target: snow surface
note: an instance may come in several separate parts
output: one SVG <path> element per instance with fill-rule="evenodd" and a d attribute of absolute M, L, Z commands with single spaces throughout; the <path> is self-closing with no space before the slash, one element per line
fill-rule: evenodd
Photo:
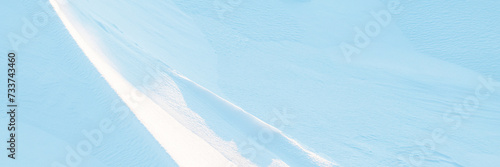
<path fill-rule="evenodd" d="M 441 166 L 498 166 L 500 162 L 500 92 L 499 25 L 500 11 L 495 9 L 499 1 L 399 1 L 403 7 L 369 44 L 348 63 L 338 45 L 343 42 L 353 43 L 356 27 L 362 27 L 375 20 L 369 12 L 384 10 L 391 1 L 365 0 L 339 1 L 277 0 L 234 1 L 168 0 L 128 1 L 95 0 L 81 1 L 50 0 L 52 5 L 41 1 L 45 10 L 34 1 L 8 1 L 8 7 L 2 6 L 2 19 L 11 24 L 0 27 L 2 33 L 22 33 L 23 20 L 44 11 L 49 15 L 47 25 L 38 26 L 39 32 L 16 50 L 19 57 L 20 137 L 19 156 L 17 161 L 0 158 L 8 166 L 51 166 L 65 164 L 68 146 L 74 148 L 86 138 L 82 131 L 98 129 L 101 122 L 112 121 L 115 131 L 104 133 L 102 142 L 95 146 L 90 154 L 82 156 L 81 166 L 216 166 L 227 165 L 250 166 Z M 0 40 L 3 52 L 13 50 L 7 37 Z"/>
<path fill-rule="evenodd" d="M 99 36 L 107 38 L 107 34 L 97 35 L 100 31 L 106 33 L 103 29 L 95 30 L 95 34 L 91 34 L 92 29 L 86 26 L 99 21 L 85 19 L 79 15 L 71 11 L 72 4 L 64 2 L 60 5 L 57 1 L 50 1 L 65 24 L 70 33 L 85 53 L 111 86 L 132 110 L 139 119 L 180 166 L 202 166 L 208 164 L 212 166 L 222 166 L 227 165 L 231 166 L 235 163 L 241 166 L 250 166 L 250 162 L 231 149 L 235 149 L 236 145 L 229 147 L 229 141 L 240 142 L 246 138 L 235 136 L 239 133 L 249 136 L 253 134 L 259 134 L 259 130 L 265 129 L 268 134 L 273 135 L 273 141 L 266 145 L 269 155 L 259 157 L 255 161 L 263 163 L 259 165 L 265 165 L 266 161 L 272 162 L 274 156 L 284 159 L 286 163 L 296 166 L 309 166 L 313 165 L 332 166 L 332 163 L 303 148 L 295 141 L 285 136 L 278 130 L 261 121 L 239 108 L 215 95 L 178 74 L 172 73 L 173 77 L 179 78 L 177 82 L 183 84 L 194 92 L 198 98 L 215 106 L 223 119 L 236 129 L 231 136 L 226 137 L 228 142 L 221 141 L 212 131 L 203 125 L 203 120 L 194 120 L 198 122 L 182 122 L 186 127 L 180 125 L 168 113 L 179 113 L 177 118 L 187 121 L 191 117 L 200 117 L 195 113 L 190 113 L 189 109 L 181 110 L 179 106 L 186 106 L 180 92 L 170 91 L 165 92 L 155 91 L 161 95 L 171 97 L 160 106 L 147 97 L 139 102 L 127 97 L 130 92 L 136 92 L 135 88 L 124 79 L 109 65 L 111 61 L 107 61 L 105 55 L 115 58 L 121 55 L 137 54 L 142 55 L 147 54 L 138 49 L 128 52 L 117 52 L 109 48 L 120 48 L 117 42 L 104 44 L 97 41 Z M 147 76 L 148 68 L 138 69 L 134 73 L 143 73 L 142 77 Z M 176 89 L 171 85 L 162 85 L 161 89 Z M 129 67 L 142 62 L 139 60 L 125 65 Z M 211 144 L 222 146 L 215 148 L 208 144 L 205 140 Z M 161 83 L 168 82 L 168 76 L 166 78 Z M 143 63 L 152 63 L 145 59 Z M 131 105 L 136 102 L 137 108 Z M 82 2 L 82 6 L 89 5 Z M 138 96 L 144 96 L 140 92 Z M 228 156 L 230 160 L 223 157 Z M 166 72 L 171 72 L 170 68 Z M 203 136 L 207 133 L 211 135 Z M 220 152 L 225 152 L 224 156 Z M 205 139 L 200 139 L 199 136 Z"/>

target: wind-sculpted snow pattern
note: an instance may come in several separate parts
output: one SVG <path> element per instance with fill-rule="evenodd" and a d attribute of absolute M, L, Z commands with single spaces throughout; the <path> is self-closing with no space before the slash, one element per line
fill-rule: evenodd
<path fill-rule="evenodd" d="M 161 0 L 127 1 L 103 0 L 41 0 L 8 2 L 13 8 L 0 7 L 3 11 L 19 17 L 0 16 L 10 23 L 0 29 L 7 34 L 24 33 L 30 18 L 35 18 L 33 35 L 15 46 L 16 54 L 23 55 L 19 60 L 21 91 L 19 97 L 26 113 L 19 116 L 26 123 L 20 124 L 22 144 L 19 149 L 19 159 L 34 160 L 6 161 L 8 166 L 212 166 L 346 166 L 454 166 L 500 166 L 500 41 L 500 11 L 495 9 L 500 3 L 492 1 L 460 1 L 362 0 L 344 1 L 280 0 Z M 8 39 L 0 41 L 3 50 L 15 45 Z M 79 149 L 86 144 L 90 147 L 86 152 Z M 27 139 L 36 138 L 40 145 Z M 45 25 L 35 21 L 48 20 Z M 27 9 L 18 11 L 14 7 Z"/>
<path fill-rule="evenodd" d="M 152 66 L 157 60 L 139 47 L 134 47 L 132 40 L 126 40 L 125 35 L 113 32 L 106 27 L 114 22 L 105 22 L 106 17 L 101 20 L 91 17 L 94 11 L 90 10 L 95 3 L 74 3 L 51 1 L 56 11 L 71 35 L 110 85 L 131 109 L 138 118 L 172 157 L 181 166 L 235 166 L 252 166 L 256 164 L 263 166 L 272 165 L 275 159 L 284 165 L 301 166 L 333 166 L 334 164 L 310 151 L 305 149 L 297 142 L 287 137 L 279 130 L 269 125 L 183 76 L 175 72 L 166 65 L 161 65 Z M 272 136 L 272 141 L 262 146 L 259 157 L 244 157 L 237 151 L 243 149 L 235 143 L 244 142 L 247 138 L 258 135 L 268 135 Z M 193 111 L 189 108 L 183 98 L 184 92 L 190 92 L 186 95 L 194 96 L 199 99 L 189 105 L 195 104 L 205 108 Z M 209 118 L 211 122 L 217 121 L 220 125 L 206 126 L 204 117 L 200 117 L 196 112 L 206 112 L 209 110 L 213 116 Z M 151 76 L 152 82 L 159 86 L 143 85 L 147 76 Z M 225 134 L 221 137 L 211 129 L 224 129 Z M 158 3 L 149 4 L 160 7 L 169 8 L 168 3 Z M 130 10 L 141 9 L 141 5 L 134 5 Z M 177 84 L 182 84 L 182 89 L 178 88 Z M 135 86 L 143 89 L 137 91 Z M 103 3 L 99 5 L 111 5 Z M 265 134 L 259 132 L 265 130 Z M 145 94 L 140 92 L 145 90 Z M 134 99 L 136 97 L 141 100 Z"/>

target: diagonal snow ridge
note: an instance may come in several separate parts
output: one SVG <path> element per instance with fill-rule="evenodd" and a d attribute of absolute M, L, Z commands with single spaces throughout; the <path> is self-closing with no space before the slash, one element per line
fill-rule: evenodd
<path fill-rule="evenodd" d="M 326 159 L 313 152 L 308 150 L 302 146 L 295 140 L 287 136 L 281 131 L 275 127 L 263 121 L 247 112 L 238 106 L 226 100 L 179 73 L 171 69 L 167 71 L 177 83 L 187 85 L 193 89 L 199 91 L 198 95 L 202 96 L 206 99 L 211 99 L 211 104 L 219 104 L 224 107 L 217 107 L 220 115 L 229 115 L 230 119 L 226 119 L 236 128 L 250 136 L 260 133 L 255 131 L 257 129 L 265 129 L 266 132 L 274 136 L 270 144 L 275 144 L 280 146 L 276 148 L 272 147 L 265 148 L 279 157 L 286 159 L 283 163 L 294 166 L 308 166 L 312 165 L 323 166 L 338 166 L 337 164 Z M 301 160 L 299 159 L 306 158 L 306 160 Z M 287 159 L 284 157 L 291 158 L 293 159 Z M 277 161 L 273 160 L 273 164 Z"/>
<path fill-rule="evenodd" d="M 71 35 L 88 58 L 118 95 L 127 105 L 141 122 L 174 160 L 179 166 L 255 166 L 254 161 L 265 161 L 265 163 L 259 162 L 259 166 L 338 166 L 331 162 L 303 147 L 296 141 L 288 137 L 278 129 L 268 124 L 191 80 L 165 65 L 160 86 L 153 91 L 148 87 L 146 91 L 137 88 L 113 66 L 102 46 L 97 44 L 100 36 L 96 36 L 89 26 L 80 20 L 79 15 L 74 13 L 71 6 L 66 2 L 61 2 L 57 0 L 49 0 L 56 12 Z M 216 108 L 213 112 L 223 118 L 237 134 L 230 137 L 229 142 L 221 138 L 204 123 L 204 119 L 194 111 L 189 108 L 183 98 L 184 94 L 179 89 L 183 88 L 195 93 L 200 101 Z M 275 137 L 270 143 L 261 146 L 265 159 L 248 159 L 242 156 L 235 142 L 239 142 L 249 137 L 253 137 L 263 129 Z M 137 96 L 144 97 L 143 101 L 137 102 L 130 98 L 130 92 L 134 92 Z"/>
<path fill-rule="evenodd" d="M 219 152 L 192 132 L 187 129 L 169 115 L 160 107 L 150 99 L 146 97 L 139 105 L 133 107 L 131 106 L 134 102 L 127 98 L 129 92 L 140 92 L 135 88 L 114 69 L 109 65 L 97 46 L 93 46 L 93 42 L 86 42 L 93 37 L 83 31 L 78 30 L 84 27 L 76 22 L 71 22 L 72 15 L 66 15 L 67 11 L 65 11 L 59 3 L 54 0 L 50 0 L 51 4 L 71 35 L 85 54 L 115 91 L 131 109 L 137 117 L 164 148 L 180 166 L 207 166 L 208 163 L 211 166 L 225 166 L 229 164 L 234 165 L 231 161 L 226 158 Z"/>
<path fill-rule="evenodd" d="M 234 153 L 231 152 L 235 146 L 233 140 L 239 144 L 248 139 L 241 139 L 237 136 L 244 136 L 247 138 L 259 137 L 263 132 L 267 135 L 273 136 L 269 143 L 253 143 L 259 145 L 259 154 L 265 155 L 265 158 L 249 158 L 260 166 L 283 164 L 294 166 L 337 166 L 336 164 L 306 149 L 293 139 L 286 136 L 283 132 L 252 115 L 246 111 L 198 84 L 172 69 L 167 65 L 160 63 L 158 71 L 161 76 L 156 78 L 155 82 L 156 87 L 151 87 L 145 90 L 145 94 L 149 97 L 185 126 L 196 134 L 204 139 L 231 160 L 235 160 Z M 215 108 L 215 110 L 208 110 L 213 115 L 218 115 L 234 129 L 231 142 L 224 141 L 207 125 L 203 118 L 187 106 L 187 102 L 182 99 L 184 98 L 175 96 L 181 92 L 180 88 L 183 88 L 195 94 L 197 98 L 209 106 L 208 108 Z M 237 160 L 237 164 L 241 164 L 242 160 Z M 175 110 L 166 110 L 169 108 L 175 108 Z M 242 153 L 245 149 L 240 148 Z M 184 96 L 189 96 L 189 94 L 184 94 Z"/>

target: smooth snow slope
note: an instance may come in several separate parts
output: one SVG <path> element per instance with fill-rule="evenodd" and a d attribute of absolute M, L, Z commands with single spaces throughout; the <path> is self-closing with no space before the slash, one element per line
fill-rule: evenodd
<path fill-rule="evenodd" d="M 465 100 L 475 96 L 476 88 L 484 85 L 479 78 L 499 75 L 497 43 L 493 42 L 500 33 L 495 20 L 500 14 L 498 10 L 489 9 L 499 3 L 491 1 L 462 1 L 458 2 L 444 1 L 400 1 L 403 9 L 399 15 L 393 15 L 392 23 L 381 29 L 381 33 L 365 48 L 348 63 L 339 48 L 341 42 L 353 43 L 355 26 L 364 29 L 365 25 L 375 20 L 369 12 L 385 10 L 389 1 L 364 0 L 352 1 L 243 1 L 235 4 L 222 1 L 224 17 L 219 17 L 212 2 L 179 0 L 175 3 L 199 26 L 217 56 L 217 81 L 204 80 L 189 72 L 194 69 L 178 70 L 197 82 L 209 82 L 206 87 L 243 108 L 250 113 L 264 120 L 272 120 L 274 109 L 285 108 L 291 118 L 290 125 L 280 128 L 287 134 L 313 149 L 334 158 L 341 165 L 350 166 L 493 166 L 498 163 L 499 152 L 493 148 L 499 146 L 500 133 L 494 129 L 500 125 L 498 83 L 490 90 L 491 96 L 479 99 L 479 104 L 469 117 L 464 116 L 461 106 Z M 435 133 L 442 131 L 447 140 L 436 143 Z M 424 45 L 440 52 L 424 52 L 415 45 Z M 456 44 L 460 44 L 461 56 L 455 55 Z M 435 147 L 425 147 L 429 140 L 433 141 Z M 426 31 L 414 25 L 426 25 Z M 480 44 L 483 52 L 475 52 Z M 499 78 L 493 76 L 493 82 L 498 82 Z M 420 43 L 435 38 L 442 39 Z M 416 22 L 410 18 L 419 18 Z"/>
<path fill-rule="evenodd" d="M 8 159 L 5 138 L 7 134 L 6 124 L 8 120 L 4 103 L 0 107 L 1 136 L 0 167 L 52 167 L 89 166 L 96 167 L 119 166 L 154 166 L 158 167 L 171 166 L 177 166 L 176 162 L 168 155 L 156 140 L 128 108 L 95 68 L 78 46 L 52 8 L 51 4 L 45 0 L 35 0 L 33 1 L 2 1 L 0 7 L 0 19 L 2 23 L 0 30 L 0 52 L 4 55 L 13 50 L 17 55 L 16 70 L 17 94 L 19 106 L 17 116 L 17 152 L 16 160 Z M 91 153 L 83 155 L 77 155 L 77 146 L 89 141 L 84 132 L 92 133 L 99 131 L 101 122 L 111 122 L 112 130 L 105 133 L 96 145 L 92 144 Z M 27 40 L 15 48 L 8 39 L 11 34 L 19 35 Z M 34 16 L 41 21 L 46 24 L 34 24 Z M 7 64 L 7 60 L 3 56 L 0 61 L 3 65 Z M 67 156 L 79 159 L 73 159 L 67 164 Z M 38 31 L 28 28 L 31 24 Z M 47 20 L 42 21 L 45 15 Z M 24 35 L 23 30 L 29 33 Z M 1 90 L 6 93 L 6 88 Z"/>
<path fill-rule="evenodd" d="M 46 11 L 50 13 L 49 23 L 39 28 L 39 32 L 17 50 L 19 55 L 20 111 L 20 140 L 18 161 L 9 161 L 0 156 L 0 164 L 10 166 L 48 166 L 65 163 L 68 150 L 87 139 L 81 130 L 98 129 L 100 122 L 109 119 L 116 125 L 115 131 L 105 135 L 101 144 L 93 148 L 90 154 L 82 157 L 81 166 L 172 166 L 179 165 L 150 132 L 129 109 L 139 106 L 140 99 L 149 98 L 169 115 L 235 164 L 266 166 L 308 166 L 315 161 L 308 158 L 317 155 L 345 166 L 498 166 L 500 158 L 500 127 L 499 41 L 500 31 L 498 2 L 486 0 L 468 1 L 452 1 L 446 0 L 424 1 L 400 0 L 401 13 L 392 15 L 392 22 L 348 63 L 338 47 L 341 42 L 352 43 L 355 35 L 354 27 L 363 27 L 375 19 L 369 12 L 387 9 L 388 0 L 320 1 L 304 0 L 174 0 L 116 1 L 109 0 L 61 1 L 77 19 L 69 20 L 83 26 L 89 41 L 107 60 L 108 65 L 126 80 L 132 87 L 129 97 L 118 96 L 82 51 L 48 4 L 46 10 L 37 5 L 38 1 L 11 1 L 0 4 L 0 19 L 9 23 L 0 28 L 0 34 L 21 33 L 25 17 L 30 21 L 33 15 Z M 2 53 L 12 49 L 7 38 L 0 38 Z M 463 102 L 474 102 L 475 95 L 479 95 L 477 108 L 464 108 Z M 2 123 L 7 118 L 1 114 Z M 265 122 L 255 121 L 254 116 Z"/>
<path fill-rule="evenodd" d="M 59 15 L 74 38 L 104 77 L 155 137 L 178 164 L 182 166 L 216 166 L 236 164 L 240 166 L 249 166 L 254 163 L 260 166 L 277 165 L 308 166 L 330 166 L 334 164 L 304 148 L 297 142 L 287 137 L 277 129 L 263 122 L 230 103 L 175 72 L 165 65 L 161 66 L 151 74 L 152 67 L 146 65 L 154 65 L 156 61 L 139 47 L 131 45 L 134 41 L 126 40 L 127 36 L 123 35 L 118 31 L 111 31 L 105 27 L 110 23 L 103 22 L 100 18 L 105 16 L 94 15 L 91 5 L 100 5 L 96 3 L 88 4 L 84 2 L 63 2 L 51 1 Z M 240 143 L 255 135 L 259 135 L 262 130 L 273 137 L 272 142 L 262 144 L 259 157 L 241 156 L 243 147 L 234 143 Z M 182 87 L 194 93 L 199 105 L 209 105 L 209 107 L 193 112 L 186 105 L 183 98 L 184 91 L 179 91 L 172 79 L 177 83 L 183 83 Z M 135 88 L 127 84 L 127 80 L 121 78 L 121 75 L 146 92 L 146 97 L 140 101 L 128 100 L 128 92 L 135 92 Z M 146 87 L 141 83 L 146 76 L 158 76 L 160 85 L 156 87 Z M 219 121 L 219 125 L 207 126 L 203 123 L 206 117 L 200 117 L 196 112 L 211 112 L 210 121 Z M 214 133 L 213 129 L 225 129 L 224 133 Z M 142 6 L 130 6 L 133 10 Z M 172 117 L 178 120 L 183 125 L 179 125 Z M 160 5 L 169 5 L 162 2 L 156 2 Z M 119 4 L 128 7 L 127 3 Z M 141 92 L 136 96 L 144 96 Z M 231 130 L 227 130 L 227 126 L 231 127 Z M 189 134 L 196 133 L 195 137 Z M 139 106 L 135 109 L 134 104 Z M 173 131 L 175 128 L 178 132 Z"/>
<path fill-rule="evenodd" d="M 93 41 L 92 34 L 87 33 L 84 29 L 85 27 L 77 22 L 69 20 L 78 20 L 68 12 L 71 8 L 67 5 L 61 5 L 55 1 L 51 1 L 56 11 L 68 30 L 79 46 L 111 86 L 124 101 L 139 119 L 180 166 L 205 166 L 203 165 L 217 166 L 234 165 L 219 152 L 203 140 L 187 129 L 169 115 L 159 106 L 149 98 L 136 89 L 115 70 L 109 65 L 100 49 Z M 140 101 L 132 98 L 129 96 L 142 97 Z"/>
<path fill-rule="evenodd" d="M 498 10 L 479 10 L 495 6 L 495 1 L 461 1 L 452 5 L 447 1 L 401 1 L 402 13 L 392 15 L 393 19 L 368 45 L 348 63 L 339 48 L 341 42 L 353 43 L 355 26 L 362 28 L 375 19 L 369 13 L 387 9 L 387 1 L 367 0 L 341 1 L 301 1 L 269 0 L 239 1 L 172 0 L 167 1 L 118 2 L 112 1 L 73 1 L 69 4 L 85 19 L 89 30 L 99 38 L 109 60 L 121 75 L 160 106 L 177 108 L 169 114 L 210 143 L 227 157 L 234 156 L 236 151 L 257 165 L 265 166 L 279 159 L 292 166 L 290 159 L 302 160 L 304 152 L 281 149 L 281 140 L 262 140 L 263 131 L 234 123 L 229 111 L 212 95 L 194 85 L 198 84 L 269 124 L 276 123 L 275 110 L 283 110 L 288 120 L 286 126 L 276 126 L 284 133 L 314 152 L 333 159 L 343 166 L 490 166 L 499 162 L 500 133 L 495 129 L 500 125 L 498 84 L 494 84 L 499 78 L 493 77 L 489 87 L 481 78 L 498 73 L 496 44 L 490 40 L 500 33 L 493 19 L 499 16 Z M 464 101 L 474 97 L 478 86 L 488 87 L 489 96 L 478 99 L 479 104 L 468 117 L 460 108 Z M 431 48 L 427 46 L 447 46 L 460 43 L 461 57 L 453 57 L 454 51 L 451 47 Z M 475 8 L 474 17 L 464 17 L 463 11 L 471 13 L 466 7 Z M 436 18 L 447 18 L 446 22 L 429 17 L 428 11 L 434 11 Z M 442 132 L 446 140 L 434 140 L 436 132 Z M 477 44 L 486 52 L 472 52 Z M 426 33 L 414 24 L 428 26 Z M 178 72 L 195 83 L 177 77 Z M 437 6 L 447 9 L 442 11 L 432 8 Z M 435 144 L 425 146 L 430 140 Z M 294 148 L 292 143 L 285 148 Z M 145 75 L 155 79 L 144 79 Z"/>
<path fill-rule="evenodd" d="M 226 150 L 225 157 L 235 156 L 234 151 L 241 151 L 242 156 L 258 165 L 265 166 L 280 159 L 293 166 L 286 158 L 302 160 L 301 151 L 290 151 L 272 143 L 282 140 L 262 140 L 260 130 L 243 131 L 247 126 L 232 123 L 228 111 L 206 96 L 189 82 L 176 76 L 179 73 L 270 124 L 276 119 L 274 110 L 285 110 L 289 124 L 279 127 L 281 131 L 315 152 L 323 153 L 322 157 L 332 157 L 343 166 L 483 166 L 487 164 L 497 164 L 499 153 L 495 148 L 500 145 L 500 134 L 495 130 L 499 123 L 498 89 L 489 89 L 491 95 L 480 99 L 480 104 L 470 117 L 454 112 L 455 104 L 462 104 L 465 99 L 475 95 L 476 87 L 485 84 L 478 78 L 496 74 L 499 68 L 486 61 L 496 61 L 495 55 L 480 55 L 480 67 L 472 68 L 467 59 L 450 61 L 436 54 L 427 55 L 413 46 L 420 41 L 410 37 L 413 27 L 398 21 L 409 15 L 423 17 L 422 23 L 427 23 L 425 12 L 412 12 L 412 10 L 429 8 L 431 3 L 402 1 L 405 10 L 398 15 L 393 15 L 393 21 L 358 55 L 353 56 L 351 62 L 347 63 L 338 46 L 342 42 L 351 42 L 356 35 L 353 27 L 362 27 L 374 19 L 369 12 L 387 9 L 386 1 L 364 0 L 343 2 L 337 1 L 235 1 L 174 0 L 168 1 L 119 2 L 109 1 L 73 1 L 69 4 L 87 20 L 85 25 L 99 38 L 109 60 L 122 76 L 162 107 L 175 107 L 176 111 L 169 113 L 180 122 L 206 140 L 219 150 Z M 460 24 L 474 20 L 448 14 L 443 14 L 455 21 L 455 29 L 442 29 L 452 36 L 461 34 Z M 434 132 L 442 130 L 447 140 L 436 144 L 432 147 L 422 147 L 422 141 L 432 139 Z M 480 46 L 494 52 L 495 45 L 489 42 L 488 35 L 471 35 L 466 38 L 485 42 Z M 452 8 L 458 12 L 467 5 L 482 9 L 491 3 L 462 2 Z M 467 30 L 499 34 L 493 25 Z M 499 16 L 493 11 L 486 13 L 477 13 L 477 18 Z M 443 0 L 431 4 L 449 4 Z M 234 143 L 219 144 L 233 139 Z M 475 54 L 469 52 L 468 57 L 474 58 Z M 475 20 L 482 24 L 488 21 Z"/>

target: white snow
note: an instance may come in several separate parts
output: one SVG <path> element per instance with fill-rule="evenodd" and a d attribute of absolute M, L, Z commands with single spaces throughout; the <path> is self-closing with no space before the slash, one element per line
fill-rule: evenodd
<path fill-rule="evenodd" d="M 93 43 L 92 34 L 87 33 L 84 26 L 75 22 L 69 21 L 76 18 L 71 16 L 72 13 L 64 10 L 66 6 L 60 6 L 59 1 L 51 0 L 51 3 L 68 30 L 85 54 L 117 93 L 131 109 L 137 117 L 153 135 L 157 140 L 180 166 L 221 166 L 234 165 L 230 161 L 206 142 L 190 131 L 183 126 L 155 103 L 135 88 L 108 64 L 105 59 L 103 53 L 99 50 L 100 48 Z M 142 97 L 139 101 L 130 96 Z"/>
<path fill-rule="evenodd" d="M 65 5 L 61 7 L 58 1 L 51 1 L 56 11 L 70 33 L 83 51 L 111 86 L 158 141 L 180 166 L 198 166 L 205 165 L 216 166 L 236 164 L 240 166 L 249 166 L 254 164 L 241 156 L 236 145 L 229 142 L 246 140 L 240 136 L 252 136 L 264 130 L 274 137 L 273 141 L 262 146 L 266 149 L 260 152 L 268 152 L 266 156 L 250 160 L 263 165 L 275 157 L 284 159 L 285 163 L 296 165 L 309 165 L 330 166 L 334 164 L 305 149 L 296 141 L 286 136 L 279 130 L 265 123 L 241 109 L 181 75 L 172 71 L 165 65 L 167 75 L 162 82 L 161 87 L 156 87 L 157 90 L 166 89 L 171 90 L 160 94 L 169 98 L 159 102 L 151 100 L 148 96 L 141 93 L 115 70 L 108 58 L 120 56 L 124 54 L 135 54 L 131 52 L 121 52 L 119 56 L 116 52 L 106 52 L 106 48 L 118 47 L 115 42 L 108 44 L 101 43 L 99 38 L 93 33 L 99 31 L 103 33 L 102 29 L 93 29 L 89 26 L 91 20 L 86 20 L 84 16 L 75 15 L 80 12 L 69 3 L 61 3 Z M 204 124 L 204 120 L 187 108 L 182 96 L 175 84 L 163 84 L 170 83 L 169 76 L 171 76 L 176 83 L 180 83 L 192 90 L 200 100 L 199 101 L 216 106 L 215 114 L 219 115 L 235 129 L 233 136 L 222 136 L 231 140 L 224 141 Z M 134 101 L 130 94 L 140 97 L 145 97 L 140 101 Z M 193 117 L 198 119 L 190 121 Z M 135 50 L 141 54 L 141 50 Z M 175 119 L 181 119 L 180 123 Z M 148 70 L 144 67 L 143 71 Z M 137 73 L 142 71 L 133 71 Z M 239 137 L 231 138 L 238 135 Z"/>
<path fill-rule="evenodd" d="M 0 6 L 0 20 L 7 23 L 0 27 L 2 35 L 17 34 L 26 39 L 16 49 L 8 38 L 0 38 L 0 49 L 4 52 L 15 50 L 19 57 L 18 67 L 19 95 L 19 159 L 12 161 L 0 156 L 0 166 L 164 166 L 423 166 L 494 166 L 500 163 L 500 104 L 499 39 L 500 35 L 499 10 L 500 1 L 400 1 L 401 11 L 393 15 L 389 24 L 381 25 L 379 34 L 369 36 L 370 42 L 347 62 L 339 46 L 342 42 L 354 44 L 358 29 L 366 31 L 365 26 L 377 24 L 377 19 L 369 13 L 388 10 L 392 1 L 366 0 L 338 1 L 288 0 L 147 0 L 143 1 L 75 0 L 42 0 L 38 1 L 5 1 Z M 90 142 L 87 131 L 102 133 L 102 141 L 92 145 L 87 154 L 82 150 L 82 145 Z M 29 24 L 44 18 L 47 13 L 47 24 L 33 24 L 37 31 L 25 31 Z M 103 122 L 111 122 L 114 130 L 104 133 L 100 127 Z M 6 128 L 0 128 L 0 135 L 7 134 Z M 7 121 L 4 114 L 0 114 L 0 122 Z"/>

